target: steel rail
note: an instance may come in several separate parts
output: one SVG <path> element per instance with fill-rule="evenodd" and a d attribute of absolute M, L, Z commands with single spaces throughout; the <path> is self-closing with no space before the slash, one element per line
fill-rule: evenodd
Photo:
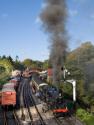
<path fill-rule="evenodd" d="M 41 121 L 42 125 L 46 125 L 46 122 L 45 124 L 44 120 L 41 115 L 37 107 L 34 99 L 31 92 L 31 87 L 29 83 L 28 86 L 28 91 L 30 99 L 30 101 L 31 99 L 37 112 L 40 118 L 40 123 Z"/>
<path fill-rule="evenodd" d="M 21 125 L 19 120 L 15 111 L 14 110 L 11 112 L 13 117 L 12 120 L 16 122 L 13 123 L 16 125 Z M 9 115 L 5 113 L 7 113 L 4 109 L 4 125 L 9 125 L 8 121 L 9 119 L 7 115 Z"/>
<path fill-rule="evenodd" d="M 29 104 L 28 105 L 29 101 L 27 94 L 27 88 L 26 84 L 28 83 L 26 83 L 23 88 L 23 95 L 24 101 L 24 105 L 27 109 L 29 114 L 30 119 L 33 123 L 33 120 L 32 115 L 30 111 Z"/>
<path fill-rule="evenodd" d="M 21 125 L 20 121 L 17 115 L 15 110 L 13 110 L 13 114 L 15 121 L 16 125 Z"/>
<path fill-rule="evenodd" d="M 8 125 L 6 113 L 6 111 L 4 111 L 4 125 Z"/>
<path fill-rule="evenodd" d="M 69 119 L 72 118 L 73 117 L 71 117 L 70 118 L 66 118 L 65 119 L 67 123 L 70 123 L 70 125 L 76 125 L 76 117 L 73 121 L 73 119 Z"/>

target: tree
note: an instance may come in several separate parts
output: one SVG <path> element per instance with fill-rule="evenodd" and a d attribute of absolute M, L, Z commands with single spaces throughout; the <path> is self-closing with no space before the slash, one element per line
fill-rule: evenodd
<path fill-rule="evenodd" d="M 8 56 L 7 58 L 12 64 L 13 62 L 13 60 L 11 56 Z"/>
<path fill-rule="evenodd" d="M 14 64 L 15 69 L 22 70 L 26 69 L 25 68 L 23 64 L 19 61 L 16 61 Z"/>
<path fill-rule="evenodd" d="M 53 68 L 52 67 L 52 66 L 49 60 L 45 60 L 43 63 L 43 69 Z"/>
<path fill-rule="evenodd" d="M 67 57 L 67 63 L 69 63 L 71 65 L 75 65 L 79 66 L 79 65 L 83 67 L 83 66 L 86 62 L 91 60 L 94 59 L 94 45 L 92 44 L 90 43 L 92 42 L 85 42 L 87 43 L 83 43 L 81 46 L 74 50 L 69 53 Z"/>
<path fill-rule="evenodd" d="M 26 59 L 22 62 L 25 67 L 32 68 L 32 60 L 30 59 Z"/>
<path fill-rule="evenodd" d="M 84 43 L 79 47 L 72 51 L 68 54 L 66 64 L 69 69 L 69 70 L 71 73 L 71 77 L 76 79 L 77 81 L 77 92 L 79 97 L 83 96 L 85 94 L 89 94 L 91 93 L 91 89 L 89 89 L 93 87 L 91 86 L 94 86 L 93 82 L 94 80 L 94 45 L 92 44 L 90 43 L 92 42 L 86 42 Z"/>
<path fill-rule="evenodd" d="M 16 63 L 18 61 L 19 57 L 20 56 L 16 55 Z"/>
<path fill-rule="evenodd" d="M 0 66 L 4 67 L 5 68 L 7 73 L 9 73 L 14 69 L 14 65 L 7 59 L 4 59 L 0 60 Z"/>
<path fill-rule="evenodd" d="M 2 59 L 6 59 L 7 58 L 4 54 L 2 57 Z"/>

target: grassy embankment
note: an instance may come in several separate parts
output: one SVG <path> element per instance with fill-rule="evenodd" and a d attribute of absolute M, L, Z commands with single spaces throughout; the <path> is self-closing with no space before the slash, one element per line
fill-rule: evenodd
<path fill-rule="evenodd" d="M 84 123 L 87 125 L 94 125 L 94 115 L 90 113 L 83 109 L 79 108 L 78 110 L 77 108 L 76 114 L 79 119 Z"/>

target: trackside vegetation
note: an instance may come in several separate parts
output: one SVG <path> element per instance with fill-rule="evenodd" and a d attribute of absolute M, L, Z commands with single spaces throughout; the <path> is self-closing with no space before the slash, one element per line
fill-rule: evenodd
<path fill-rule="evenodd" d="M 77 117 L 83 122 L 87 125 L 94 125 L 94 115 L 90 113 L 85 110 L 80 108 L 80 110 L 79 108 L 76 112 Z"/>

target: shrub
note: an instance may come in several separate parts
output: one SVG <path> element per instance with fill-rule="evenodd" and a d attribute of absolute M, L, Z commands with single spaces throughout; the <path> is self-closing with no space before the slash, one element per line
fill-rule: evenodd
<path fill-rule="evenodd" d="M 94 125 L 94 116 L 83 109 L 78 109 L 76 113 L 77 117 L 81 119 L 80 120 L 84 122 L 85 123 L 87 124 L 85 125 Z"/>

